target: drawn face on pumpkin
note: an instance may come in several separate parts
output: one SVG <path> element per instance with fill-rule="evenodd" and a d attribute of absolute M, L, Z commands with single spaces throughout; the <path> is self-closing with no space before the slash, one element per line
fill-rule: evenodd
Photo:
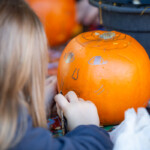
<path fill-rule="evenodd" d="M 107 51 L 113 47 L 113 49 L 121 48 L 125 47 L 130 43 L 128 42 L 122 42 L 126 37 L 126 35 L 117 34 L 113 32 L 107 32 L 102 34 L 99 32 L 92 32 L 92 36 L 86 34 L 85 36 L 83 33 L 82 39 L 76 39 L 80 41 L 79 43 L 83 46 L 90 46 L 91 48 L 95 47 L 99 47 L 99 53 L 98 51 L 96 56 L 95 53 L 92 57 L 92 54 L 86 54 L 86 58 L 88 55 L 88 59 L 83 59 L 82 66 L 78 63 L 78 56 L 76 56 L 76 51 L 70 51 L 64 54 L 64 66 L 74 66 L 74 68 L 71 72 L 70 77 L 73 80 L 77 81 L 82 71 L 82 67 L 89 66 L 93 68 L 98 69 L 105 66 L 108 62 L 103 56 L 101 53 Z M 93 94 L 95 94 L 100 95 L 103 91 L 104 93 L 104 85 L 100 80 L 99 82 L 99 87 L 96 88 L 98 89 L 93 89 Z M 73 89 L 75 88 L 68 87 L 68 91 L 71 89 L 75 91 L 79 94 L 81 92 L 77 92 L 78 91 Z M 62 80 L 61 87 L 62 89 L 63 87 L 64 82 Z M 112 45 L 112 41 L 113 39 L 114 43 Z M 93 41 L 95 42 L 93 45 Z M 119 43 L 117 42 L 118 40 L 119 42 Z M 91 41 L 92 43 L 92 44 L 90 43 Z M 121 44 L 120 42 L 121 40 Z M 87 69 L 89 69 L 88 67 Z M 82 82 L 84 82 L 83 80 Z"/>
<path fill-rule="evenodd" d="M 92 57 L 88 62 L 87 61 L 88 65 L 93 65 L 93 67 L 96 65 L 103 65 L 107 64 L 107 61 L 103 61 L 105 60 L 100 56 L 96 56 Z M 65 58 L 65 63 L 68 64 L 68 63 L 72 63 L 75 59 L 74 53 L 70 52 L 69 53 L 65 53 L 64 60 Z M 72 76 L 70 77 L 74 80 L 77 80 L 79 76 L 80 68 L 75 68 L 73 72 L 72 71 Z M 101 85 L 101 87 L 97 90 L 94 92 L 97 93 L 99 96 L 100 93 L 104 91 L 103 85 Z"/>

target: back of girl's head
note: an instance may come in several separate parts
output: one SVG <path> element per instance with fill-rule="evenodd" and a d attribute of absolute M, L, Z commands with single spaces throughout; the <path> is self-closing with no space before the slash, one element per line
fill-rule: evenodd
<path fill-rule="evenodd" d="M 34 126 L 46 127 L 45 111 L 44 106 L 44 81 L 46 69 L 46 55 L 47 47 L 45 34 L 42 26 L 38 18 L 23 0 L 4 0 L 0 2 L 0 149 L 6 149 L 12 146 L 18 142 L 21 138 L 22 132 L 25 128 L 27 124 L 27 109 L 32 117 Z M 19 119 L 19 125 L 17 124 Z"/>

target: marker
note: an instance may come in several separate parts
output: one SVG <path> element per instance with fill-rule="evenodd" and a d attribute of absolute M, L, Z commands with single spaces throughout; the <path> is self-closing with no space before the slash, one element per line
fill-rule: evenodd
<path fill-rule="evenodd" d="M 67 121 L 65 117 L 64 118 L 64 114 L 62 110 L 61 111 L 61 115 L 60 113 L 61 117 L 61 121 L 62 129 L 62 133 L 64 136 L 67 132 Z M 61 90 L 60 93 L 61 94 L 63 95 Z"/>

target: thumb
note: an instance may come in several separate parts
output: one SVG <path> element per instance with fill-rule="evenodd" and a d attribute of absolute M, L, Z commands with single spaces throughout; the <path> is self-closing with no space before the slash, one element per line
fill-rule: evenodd
<path fill-rule="evenodd" d="M 69 103 L 65 97 L 61 94 L 57 94 L 54 98 L 56 102 L 60 108 L 60 109 L 64 111 L 66 107 Z"/>

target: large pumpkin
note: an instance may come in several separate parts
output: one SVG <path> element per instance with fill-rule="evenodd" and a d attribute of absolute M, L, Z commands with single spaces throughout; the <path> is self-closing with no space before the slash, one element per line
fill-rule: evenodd
<path fill-rule="evenodd" d="M 75 0 L 26 0 L 33 9 L 37 14 L 41 20 L 44 25 L 48 40 L 50 45 L 53 46 L 59 45 L 67 41 L 71 36 L 74 30 L 76 24 L 75 19 Z"/>
<path fill-rule="evenodd" d="M 92 32 L 87 32 L 77 36 L 69 43 L 63 52 L 59 63 L 58 74 L 58 84 L 59 90 L 64 94 L 71 90 L 75 91 L 79 97 L 89 100 L 93 101 L 97 107 L 101 122 L 102 125 L 112 125 L 120 123 L 124 118 L 124 113 L 128 108 L 132 108 L 145 107 L 147 104 L 150 97 L 150 63 L 149 58 L 146 52 L 142 46 L 133 38 L 125 34 L 113 31 L 112 32 L 98 31 Z"/>

